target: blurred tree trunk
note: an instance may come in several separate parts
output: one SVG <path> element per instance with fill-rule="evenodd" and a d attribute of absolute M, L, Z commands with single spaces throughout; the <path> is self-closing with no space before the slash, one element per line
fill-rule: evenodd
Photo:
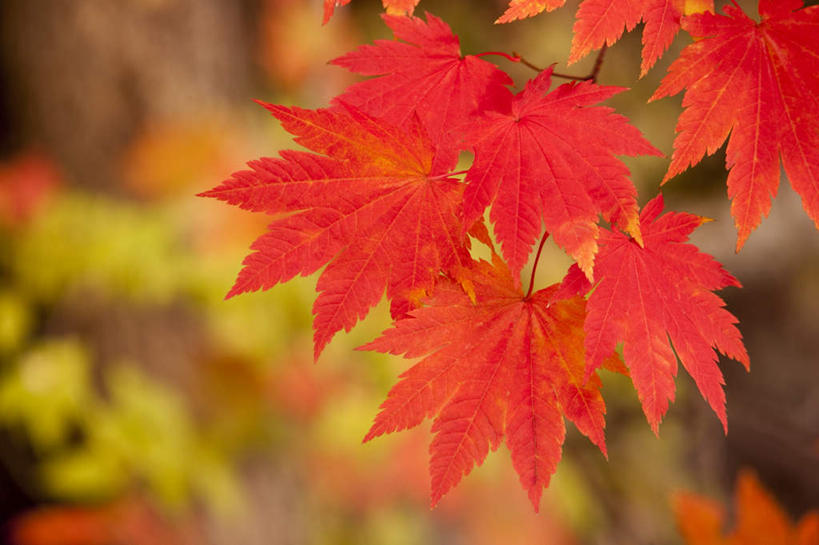
<path fill-rule="evenodd" d="M 65 169 L 71 182 L 88 188 L 117 191 L 120 155 L 135 133 L 147 120 L 207 110 L 220 111 L 232 102 L 247 99 L 249 83 L 253 74 L 252 51 L 255 34 L 254 0 L 3 0 L 0 4 L 0 42 L 5 109 L 2 116 L 7 147 L 37 146 L 53 155 Z"/>

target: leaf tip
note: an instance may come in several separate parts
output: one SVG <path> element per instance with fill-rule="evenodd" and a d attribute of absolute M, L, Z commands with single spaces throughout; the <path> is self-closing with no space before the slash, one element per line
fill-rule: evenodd
<path fill-rule="evenodd" d="M 267 108 L 272 105 L 269 103 L 267 103 L 259 99 L 252 99 L 255 103 L 267 109 Z"/>
<path fill-rule="evenodd" d="M 652 431 L 657 438 L 659 438 L 659 426 L 662 420 L 662 416 L 650 416 L 646 415 L 649 424 Z"/>
<path fill-rule="evenodd" d="M 314 344 L 313 359 L 313 363 L 317 363 L 320 356 L 326 346 L 329 342 L 330 338 L 325 335 L 319 336 L 319 332 L 317 330 L 314 335 Z"/>
<path fill-rule="evenodd" d="M 740 253 L 740 252 L 743 247 L 749 236 L 749 233 L 747 233 L 740 231 L 738 234 L 736 247 L 735 252 L 736 254 Z"/>
<path fill-rule="evenodd" d="M 629 220 L 625 228 L 626 232 L 632 237 L 641 248 L 644 248 L 645 246 L 640 227 L 639 216 L 635 216 Z"/>
<path fill-rule="evenodd" d="M 453 273 L 456 280 L 473 305 L 477 303 L 477 298 L 475 288 L 475 284 L 469 276 L 469 270 L 462 266 L 455 266 Z"/>
<path fill-rule="evenodd" d="M 592 241 L 591 245 L 586 243 L 585 247 L 571 253 L 578 267 L 582 272 L 590 284 L 594 285 L 594 271 L 595 257 L 598 249 L 596 241 Z"/>
<path fill-rule="evenodd" d="M 539 513 L 539 509 L 541 497 L 542 496 L 543 486 L 538 484 L 529 489 L 528 495 L 531 503 L 532 503 L 533 509 L 536 514 Z"/>
<path fill-rule="evenodd" d="M 239 284 L 239 279 L 236 282 L 226 294 L 222 300 L 226 301 L 231 299 L 249 290 L 246 287 Z"/>
<path fill-rule="evenodd" d="M 685 0 L 684 6 L 683 15 L 688 16 L 695 14 L 703 13 L 707 12 L 711 13 L 715 13 L 714 0 Z"/>

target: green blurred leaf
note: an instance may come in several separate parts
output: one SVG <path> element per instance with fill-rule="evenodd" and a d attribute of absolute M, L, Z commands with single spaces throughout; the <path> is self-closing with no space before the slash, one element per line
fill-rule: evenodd
<path fill-rule="evenodd" d="M 55 448 L 66 440 L 73 426 L 77 426 L 85 416 L 92 399 L 89 383 L 90 378 L 88 356 L 79 344 L 72 340 L 57 340 L 45 342 L 23 355 L 17 364 L 0 382 L 0 420 L 7 425 L 17 425 L 23 428 L 36 449 L 43 451 Z"/>
<path fill-rule="evenodd" d="M 196 429 L 178 393 L 145 377 L 136 366 L 121 364 L 108 369 L 106 376 L 110 402 L 87 416 L 86 444 L 53 457 L 45 466 L 44 477 L 48 491 L 64 499 L 85 501 L 122 495 L 127 487 L 141 482 L 167 510 L 180 511 L 188 506 L 193 494 L 199 494 L 215 512 L 227 513 L 240 502 L 240 491 L 234 479 L 229 459 L 206 444 L 202 433 Z"/>
<path fill-rule="evenodd" d="M 41 214 L 16 244 L 16 256 L 12 264 L 21 287 L 39 300 L 52 301 L 68 290 L 88 287 L 119 296 L 156 302 L 166 301 L 180 289 L 188 262 L 169 224 L 157 210 L 133 204 L 84 195 L 68 195 L 53 204 L 48 214 Z"/>
<path fill-rule="evenodd" d="M 30 332 L 32 325 L 32 317 L 30 308 L 24 298 L 19 294 L 9 290 L 1 290 L 0 295 L 0 355 L 7 354 L 19 349 Z"/>

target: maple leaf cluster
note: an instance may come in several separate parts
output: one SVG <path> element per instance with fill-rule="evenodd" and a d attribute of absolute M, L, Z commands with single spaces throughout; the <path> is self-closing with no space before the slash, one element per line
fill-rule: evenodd
<path fill-rule="evenodd" d="M 256 240 L 228 297 L 266 288 L 321 269 L 313 311 L 315 359 L 339 330 L 348 331 L 386 295 L 395 324 L 363 349 L 423 358 L 403 374 L 388 395 L 366 439 L 433 420 L 430 465 L 433 504 L 503 442 L 535 508 L 560 458 L 566 418 L 605 453 L 605 408 L 598 375 L 600 367 L 630 375 L 648 421 L 655 433 L 674 396 L 677 361 L 681 362 L 727 430 L 725 399 L 717 352 L 750 365 L 736 322 L 714 291 L 740 282 L 686 240 L 705 219 L 688 213 L 665 212 L 661 194 L 640 210 L 629 171 L 619 156 L 661 155 L 627 119 L 600 103 L 625 89 L 578 80 L 552 88 L 553 72 L 547 68 L 515 94 L 508 74 L 479 56 L 461 54 L 459 40 L 439 17 L 382 16 L 396 38 L 364 45 L 331 63 L 371 78 L 352 85 L 326 108 L 313 110 L 262 103 L 306 151 L 285 151 L 256 161 L 204 195 L 272 217 L 268 231 Z M 711 7 L 703 0 L 585 0 L 579 7 L 571 60 L 609 43 L 644 19 L 642 73 L 653 65 L 681 27 L 701 39 L 684 50 L 653 98 L 687 89 L 668 179 L 714 150 L 733 129 L 728 147 L 729 185 L 741 243 L 768 208 L 778 180 L 778 156 L 812 217 L 819 218 L 819 184 L 817 180 L 818 10 L 793 1 L 760 0 L 761 24 L 730 5 L 724 14 L 682 14 Z M 547 235 L 576 261 L 560 284 L 524 293 L 519 276 L 540 239 L 535 265 Z M 563 5 L 563 0 L 514 0 L 499 21 L 509 21 Z M 491 248 L 492 262 L 476 261 L 469 251 L 475 240 Z M 417 1 L 384 1 L 390 13 L 411 13 Z M 474 155 L 468 171 L 456 171 L 461 151 Z M 498 252 L 483 222 L 488 208 Z M 325 16 L 348 1 L 326 1 Z"/>

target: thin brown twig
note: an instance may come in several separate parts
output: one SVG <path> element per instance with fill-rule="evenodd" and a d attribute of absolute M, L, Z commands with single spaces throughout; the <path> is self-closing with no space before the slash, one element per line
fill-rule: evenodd
<path fill-rule="evenodd" d="M 527 60 L 518 53 L 513 51 L 512 55 L 517 58 L 520 63 L 537 72 L 542 72 L 544 69 L 537 66 Z"/>
<path fill-rule="evenodd" d="M 604 56 L 607 50 L 607 46 L 605 42 L 599 51 L 596 59 L 591 73 L 588 79 L 594 83 L 595 83 L 603 62 Z"/>
<path fill-rule="evenodd" d="M 519 60 L 515 61 L 520 63 L 537 72 L 542 72 L 544 69 L 535 65 L 526 59 L 517 52 L 513 51 L 512 56 Z"/>
<path fill-rule="evenodd" d="M 587 76 L 578 76 L 556 72 L 551 73 L 553 77 L 577 81 L 589 81 L 596 82 L 597 77 L 602 66 L 604 55 L 608 46 L 604 44 L 601 48 L 594 63 L 592 71 Z M 513 62 L 518 62 L 538 72 L 545 70 L 535 65 L 517 53 L 513 51 L 512 56 L 502 55 Z"/>

